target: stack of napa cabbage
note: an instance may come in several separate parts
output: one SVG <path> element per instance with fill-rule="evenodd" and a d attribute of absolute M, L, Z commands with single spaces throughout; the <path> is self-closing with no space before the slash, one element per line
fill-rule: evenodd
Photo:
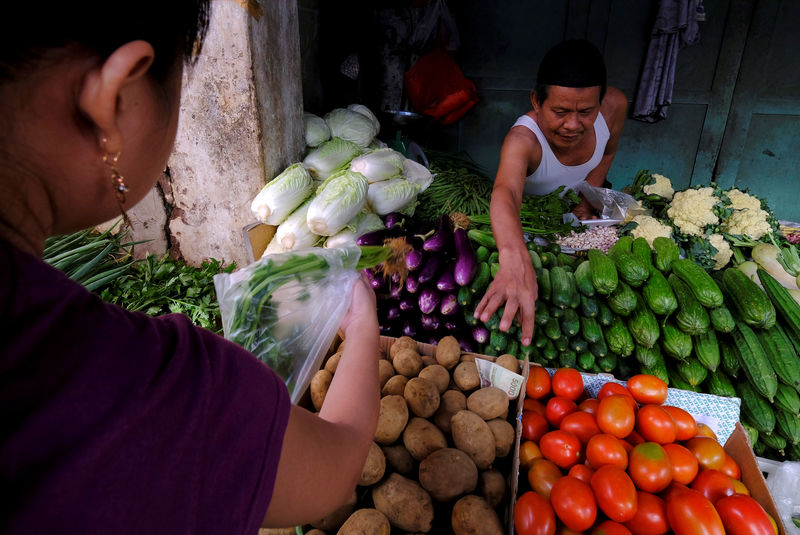
<path fill-rule="evenodd" d="M 251 210 L 260 222 L 278 227 L 264 255 L 322 245 L 329 247 L 354 244 L 359 235 L 385 227 L 381 217 L 393 212 L 413 215 L 418 194 L 429 186 L 434 177 L 426 167 L 390 148 L 376 138 L 380 128 L 380 122 L 366 106 L 352 103 L 348 108 L 336 108 L 322 117 L 309 113 L 304 114 L 306 154 L 302 162 L 292 164 L 266 185 L 251 202 Z"/>

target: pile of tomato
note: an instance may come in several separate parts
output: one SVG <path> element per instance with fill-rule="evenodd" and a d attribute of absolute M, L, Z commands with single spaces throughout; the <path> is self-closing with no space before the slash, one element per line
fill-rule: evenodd
<path fill-rule="evenodd" d="M 778 535 L 775 521 L 752 497 L 742 481 L 740 467 L 724 450 L 709 427 L 695 421 L 691 414 L 680 408 L 666 405 L 667 385 L 660 378 L 643 374 L 634 376 L 624 384 L 609 381 L 602 386 L 596 398 L 586 398 L 582 375 L 575 369 L 560 368 L 551 375 L 545 368 L 532 365 L 526 387 L 526 397 L 521 418 L 522 440 L 520 447 L 520 492 L 514 510 L 515 529 L 519 535 L 662 535 L 669 532 L 683 535 Z"/>

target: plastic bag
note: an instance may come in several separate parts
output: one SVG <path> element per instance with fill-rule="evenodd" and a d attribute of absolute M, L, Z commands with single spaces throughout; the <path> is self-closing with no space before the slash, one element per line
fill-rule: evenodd
<path fill-rule="evenodd" d="M 787 530 L 787 535 L 800 535 L 800 528 L 793 523 L 792 518 L 800 518 L 800 462 L 786 461 L 782 462 L 768 461 L 774 465 L 770 467 L 769 475 L 766 480 L 767 486 L 774 501 L 780 518 Z M 761 468 L 761 460 L 758 464 Z"/>
<path fill-rule="evenodd" d="M 602 187 L 595 187 L 584 181 L 576 185 L 573 190 L 582 195 L 599 214 L 601 219 L 608 219 L 621 221 L 629 221 L 637 215 L 652 215 L 652 210 L 642 207 L 634 197 L 624 192 Z"/>
<path fill-rule="evenodd" d="M 352 285 L 359 276 L 355 269 L 360 256 L 360 248 L 356 246 L 345 246 L 330 249 L 310 248 L 265 256 L 237 272 L 218 274 L 213 278 L 220 307 L 225 337 L 250 351 L 279 375 L 286 383 L 293 403 L 298 402 L 310 383 L 333 340 L 350 305 Z"/>
<path fill-rule="evenodd" d="M 443 125 L 448 125 L 458 120 L 477 103 L 478 99 L 476 86 L 472 81 L 466 78 L 453 57 L 444 50 L 435 49 L 421 57 L 404 75 L 405 88 L 413 108 L 418 112 L 432 117 Z"/>

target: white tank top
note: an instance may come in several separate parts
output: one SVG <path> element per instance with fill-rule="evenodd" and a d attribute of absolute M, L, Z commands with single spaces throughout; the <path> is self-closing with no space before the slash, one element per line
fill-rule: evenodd
<path fill-rule="evenodd" d="M 524 193 L 530 195 L 545 195 L 552 192 L 562 184 L 566 186 L 565 190 L 573 188 L 585 179 L 589 172 L 598 166 L 603 156 L 610 134 L 608 127 L 602 115 L 599 113 L 594 125 L 596 143 L 594 152 L 589 160 L 581 165 L 569 166 L 562 164 L 557 158 L 535 120 L 527 115 L 520 116 L 513 126 L 525 126 L 535 134 L 542 148 L 542 156 L 540 164 L 533 174 L 526 178 Z"/>

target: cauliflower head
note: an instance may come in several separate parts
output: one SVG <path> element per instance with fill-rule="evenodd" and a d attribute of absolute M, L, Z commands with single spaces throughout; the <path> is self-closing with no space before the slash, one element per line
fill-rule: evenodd
<path fill-rule="evenodd" d="M 746 208 L 747 209 L 734 210 L 730 216 L 723 225 L 726 231 L 730 234 L 747 236 L 757 241 L 772 230 L 769 221 L 769 214 L 761 208 L 756 209 Z"/>
<path fill-rule="evenodd" d="M 634 238 L 642 237 L 646 239 L 652 249 L 653 244 L 653 240 L 657 237 L 671 238 L 672 232 L 672 228 L 662 223 L 657 219 L 653 217 L 645 215 L 637 215 L 631 220 L 637 223 L 637 227 L 633 229 L 631 233 Z"/>
<path fill-rule="evenodd" d="M 703 236 L 705 226 L 718 224 L 719 219 L 712 209 L 720 202 L 720 198 L 714 195 L 714 189 L 710 187 L 696 189 L 692 188 L 675 193 L 667 214 L 682 233 L 695 236 Z"/>
<path fill-rule="evenodd" d="M 756 210 L 761 209 L 761 201 L 757 198 L 735 188 L 732 188 L 726 192 L 731 202 L 731 207 L 736 210 L 747 209 L 752 209 Z"/>
<path fill-rule="evenodd" d="M 652 176 L 655 180 L 654 184 L 650 184 L 643 187 L 644 193 L 649 195 L 654 194 L 669 200 L 673 199 L 674 191 L 671 181 L 668 177 L 660 174 L 653 174 Z"/>
<path fill-rule="evenodd" d="M 717 254 L 713 257 L 715 264 L 712 270 L 719 270 L 726 266 L 730 260 L 733 254 L 730 244 L 727 241 L 721 234 L 711 234 L 708 239 L 711 244 L 718 250 Z"/>

